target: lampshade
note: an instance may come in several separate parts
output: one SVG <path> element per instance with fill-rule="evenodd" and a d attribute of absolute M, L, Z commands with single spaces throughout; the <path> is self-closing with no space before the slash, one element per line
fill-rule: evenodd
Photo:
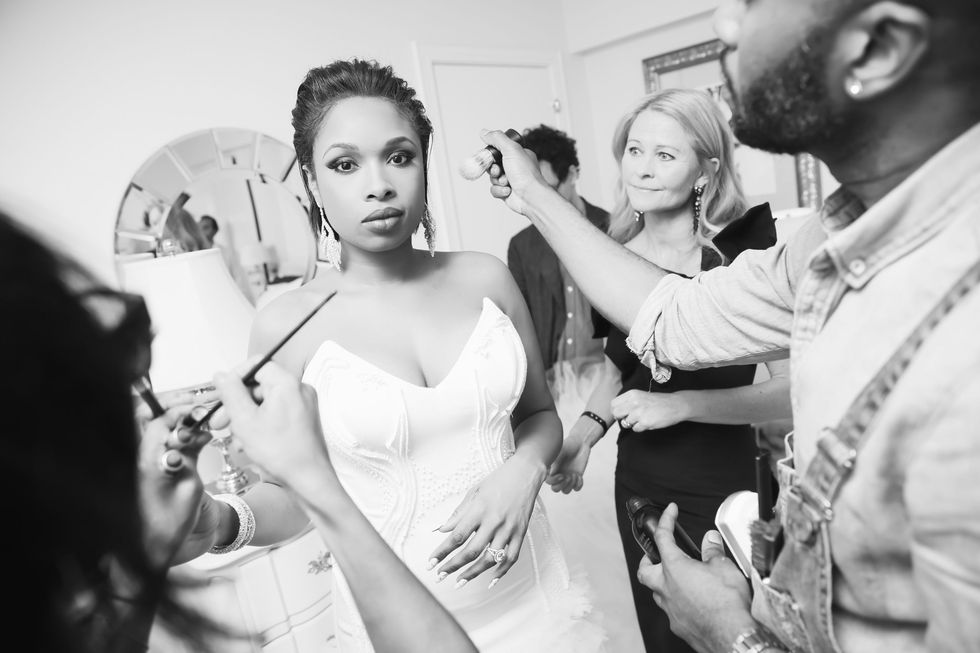
<path fill-rule="evenodd" d="M 250 330 L 256 310 L 242 293 L 230 274 L 218 248 L 203 250 L 153 258 L 119 257 L 118 262 L 119 283 L 125 290 L 142 295 L 147 305 L 155 335 L 152 345 L 152 360 L 149 376 L 154 389 L 158 393 L 197 388 L 209 384 L 215 372 L 231 369 L 246 360 Z"/>

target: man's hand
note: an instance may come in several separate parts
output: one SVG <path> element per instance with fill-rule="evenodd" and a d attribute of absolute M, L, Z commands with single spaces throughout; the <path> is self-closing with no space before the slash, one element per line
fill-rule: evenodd
<path fill-rule="evenodd" d="M 481 137 L 486 143 L 494 146 L 502 153 L 503 169 L 497 163 L 490 166 L 488 173 L 492 183 L 491 194 L 495 198 L 504 200 L 510 209 L 523 215 L 527 215 L 527 205 L 525 199 L 528 192 L 535 188 L 553 192 L 541 175 L 536 156 L 532 151 L 522 147 L 499 130 L 481 132 Z"/>
<path fill-rule="evenodd" d="M 674 541 L 673 532 L 678 510 L 676 504 L 671 503 L 661 517 L 654 537 L 663 562 L 655 566 L 645 556 L 641 561 L 638 573 L 639 581 L 652 590 L 654 600 L 668 615 L 672 631 L 701 653 L 728 651 L 739 634 L 756 625 L 750 613 L 751 598 L 748 582 L 733 562 L 726 557 L 720 534 L 716 531 L 710 531 L 705 535 L 702 545 L 702 562 L 691 559 L 682 552 Z"/>

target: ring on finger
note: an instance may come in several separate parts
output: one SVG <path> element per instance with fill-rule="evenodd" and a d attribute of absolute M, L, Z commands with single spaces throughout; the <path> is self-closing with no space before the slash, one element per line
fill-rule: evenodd
<path fill-rule="evenodd" d="M 636 423 L 630 421 L 625 418 L 619 420 L 621 428 L 626 429 L 631 429 Z"/>
<path fill-rule="evenodd" d="M 485 555 L 491 559 L 492 559 L 495 564 L 500 564 L 505 560 L 506 556 L 505 549 L 502 548 L 500 549 L 493 548 L 488 546 L 485 550 Z"/>
<path fill-rule="evenodd" d="M 161 471 L 170 474 L 175 474 L 183 468 L 184 464 L 183 456 L 179 452 L 172 450 L 167 450 L 162 454 L 158 460 L 158 465 Z"/>

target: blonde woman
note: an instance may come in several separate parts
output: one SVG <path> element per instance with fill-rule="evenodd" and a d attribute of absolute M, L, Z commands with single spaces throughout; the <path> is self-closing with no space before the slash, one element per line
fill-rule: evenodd
<path fill-rule="evenodd" d="M 667 652 L 692 650 L 670 631 L 666 615 L 654 604 L 651 593 L 635 579 L 642 552 L 633 539 L 625 509 L 626 498 L 636 494 L 664 506 L 673 501 L 680 505 L 680 522 L 697 543 L 711 527 L 720 501 L 737 490 L 754 489 L 753 462 L 756 450 L 751 424 L 790 416 L 789 391 L 785 360 L 771 365 L 769 381 L 753 385 L 757 367 L 746 365 L 694 371 L 673 370 L 668 379 L 656 378 L 627 348 L 624 334 L 597 315 L 597 331 L 607 336 L 605 349 L 610 381 L 595 391 L 566 439 L 548 480 L 553 490 L 566 493 L 581 489 L 591 447 L 606 433 L 602 423 L 619 422 L 618 455 L 615 477 L 615 508 L 645 650 Z M 671 272 L 690 277 L 727 261 L 710 240 L 727 226 L 737 221 L 741 247 L 764 248 L 774 244 L 774 227 L 766 205 L 746 213 L 746 203 L 733 163 L 733 138 L 717 105 L 706 92 L 671 88 L 645 97 L 621 121 L 614 135 L 613 152 L 621 167 L 618 204 L 610 219 L 609 234 L 628 249 Z M 738 252 L 724 249 L 730 259 Z"/>

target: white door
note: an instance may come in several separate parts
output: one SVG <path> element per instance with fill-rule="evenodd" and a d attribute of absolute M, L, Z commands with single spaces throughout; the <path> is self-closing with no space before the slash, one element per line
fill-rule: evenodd
<path fill-rule="evenodd" d="M 528 225 L 527 219 L 512 212 L 489 195 L 489 182 L 486 176 L 474 181 L 465 180 L 458 172 L 460 163 L 485 145 L 479 137 L 481 129 L 520 130 L 543 123 L 561 129 L 570 122 L 564 113 L 565 95 L 559 56 L 555 53 L 495 51 L 448 48 L 424 48 L 417 45 L 416 52 L 422 80 L 420 91 L 435 129 L 430 175 L 430 202 L 439 235 L 439 249 L 476 250 L 493 254 L 505 261 L 508 242 L 515 233 Z"/>

